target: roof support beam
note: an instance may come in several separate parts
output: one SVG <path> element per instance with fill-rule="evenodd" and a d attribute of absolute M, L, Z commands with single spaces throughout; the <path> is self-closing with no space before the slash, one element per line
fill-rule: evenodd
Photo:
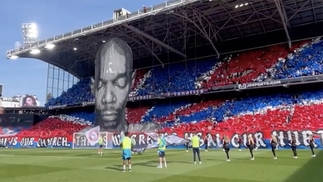
<path fill-rule="evenodd" d="M 241 38 L 244 38 L 244 36 L 241 30 L 237 24 L 235 18 L 233 18 L 233 17 L 229 11 L 224 7 L 220 4 L 220 5 L 223 9 L 228 15 L 230 18 L 227 22 L 227 23 L 231 22 L 229 21 L 232 20 L 235 26 L 240 34 Z M 251 15 L 248 19 L 252 17 L 254 15 Z M 217 30 L 220 31 L 221 31 L 221 29 Z M 240 21 L 239 23 L 241 23 Z"/>
<path fill-rule="evenodd" d="M 315 8 L 313 0 L 311 0 L 311 4 L 314 18 L 315 24 L 317 23 L 317 20 Z"/>
<path fill-rule="evenodd" d="M 289 29 L 291 26 L 290 27 L 290 22 L 291 21 L 287 20 L 288 19 L 287 16 L 288 18 L 286 11 L 285 5 L 284 4 L 282 0 L 281 4 L 282 2 L 282 12 L 284 16 L 285 17 L 286 17 L 286 25 Z"/>
<path fill-rule="evenodd" d="M 266 30 L 266 29 L 263 23 L 261 18 L 260 17 L 258 13 L 256 13 L 258 19 L 260 23 L 265 34 L 267 33 Z M 252 4 L 254 3 L 251 3 L 252 9 L 253 7 L 254 12 L 258 12 L 257 11 L 254 5 Z"/>
<path fill-rule="evenodd" d="M 153 37 L 150 35 L 130 25 L 128 25 L 124 24 L 123 26 L 142 36 L 152 41 L 169 50 L 185 58 L 187 57 L 187 56 L 179 51 L 168 45 L 163 42 L 162 42 L 154 37 Z"/>
<path fill-rule="evenodd" d="M 291 40 L 287 26 L 288 17 L 287 19 L 286 14 L 283 13 L 283 8 L 284 8 L 282 3 L 281 0 L 274 0 L 276 6 L 279 14 L 282 21 L 283 27 L 285 31 L 286 35 L 289 48 L 291 48 L 292 44 L 291 46 Z"/>
<path fill-rule="evenodd" d="M 192 8 L 190 13 L 194 14 L 193 15 L 192 19 L 188 17 L 188 12 L 181 9 L 178 12 L 178 13 L 173 12 L 169 13 L 178 19 L 183 19 L 190 23 L 194 25 L 194 29 L 195 28 L 198 30 L 202 37 L 203 37 L 208 40 L 208 41 L 216 53 L 219 60 L 220 56 L 220 53 L 215 46 L 212 39 L 213 37 L 216 41 L 218 35 L 211 22 L 202 14 L 196 10 L 197 9 Z"/>
<path fill-rule="evenodd" d="M 310 10 L 313 8 L 311 7 L 307 8 L 303 8 L 310 3 L 310 0 L 307 0 L 302 6 L 297 9 L 289 8 L 291 7 L 286 6 L 287 9 L 290 9 L 294 11 L 294 15 L 293 13 L 287 20 L 286 18 L 286 22 L 288 22 L 295 16 L 300 12 Z M 295 4 L 296 8 L 297 6 L 297 1 L 295 1 L 296 6 Z M 320 7 L 322 7 L 321 5 Z M 318 8 L 317 6 L 316 8 Z"/>

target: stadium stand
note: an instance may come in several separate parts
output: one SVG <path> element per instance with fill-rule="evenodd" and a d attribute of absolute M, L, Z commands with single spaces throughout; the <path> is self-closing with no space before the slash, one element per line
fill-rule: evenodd
<path fill-rule="evenodd" d="M 323 126 L 323 116 L 321 112 L 323 108 L 323 91 L 314 91 L 298 94 L 281 94 L 265 96 L 259 96 L 249 97 L 224 101 L 222 100 L 211 100 L 198 103 L 179 102 L 168 104 L 160 104 L 150 107 L 127 108 L 127 119 L 130 124 L 156 122 L 160 123 L 163 127 L 160 131 L 167 132 L 196 131 L 207 131 L 228 132 L 234 130 L 238 132 L 247 132 L 251 130 L 255 130 L 264 131 L 272 129 L 298 129 L 305 128 L 314 130 Z M 60 136 L 71 135 L 75 132 L 80 131 L 93 124 L 95 115 L 88 112 L 79 112 L 66 115 L 53 116 L 38 124 L 28 129 L 22 131 L 16 136 L 33 136 L 42 137 L 59 135 Z"/>
<path fill-rule="evenodd" d="M 52 116 L 41 122 L 27 129 L 20 132 L 15 136 L 20 137 L 31 137 L 35 138 L 40 137 L 44 138 L 48 137 L 63 136 L 69 137 L 73 135 L 73 133 L 80 131 L 84 129 L 92 124 L 93 123 L 84 119 L 66 115 L 59 115 L 57 116 Z M 84 116 L 81 113 L 77 115 Z"/>
<path fill-rule="evenodd" d="M 285 94 L 251 97 L 225 101 L 221 100 L 204 101 L 199 103 L 179 102 L 127 109 L 127 121 L 132 124 L 158 122 L 163 127 L 163 131 L 207 131 L 212 130 L 222 132 L 233 130 L 245 132 L 249 130 L 268 130 L 274 128 L 288 129 L 301 127 L 312 128 L 323 127 L 321 111 L 323 107 L 323 91 L 301 93 L 299 96 Z M 319 74 L 323 73 L 322 65 L 323 55 L 322 51 L 323 45 L 322 40 L 312 42 L 300 42 L 293 45 L 292 54 L 284 47 L 279 45 L 242 53 L 234 57 L 227 57 L 221 62 L 210 60 L 174 64 L 163 67 L 156 67 L 150 70 L 136 70 L 136 74 L 131 95 L 148 95 L 146 94 L 193 90 L 201 86 L 208 87 L 267 80 L 268 79 L 282 79 Z M 49 118 L 43 122 L 23 131 L 18 134 L 24 136 L 70 134 L 80 131 L 92 124 L 96 120 L 93 112 L 78 112 Z M 82 80 L 58 97 L 49 101 L 45 106 L 71 104 L 93 100 L 89 85 L 91 80 L 87 78 Z M 248 127 L 248 123 L 253 123 L 252 128 Z M 256 64 L 260 61 L 265 64 Z M 185 70 L 179 70 L 185 66 Z"/>
<path fill-rule="evenodd" d="M 150 108 L 148 107 L 141 107 L 137 108 L 129 108 L 127 109 L 126 118 L 129 124 L 141 123 L 140 122 L 142 121 L 142 117 L 147 113 Z"/>
<path fill-rule="evenodd" d="M 291 49 L 295 52 L 290 55 L 288 49 L 281 45 L 274 46 L 246 52 L 239 54 L 235 57 L 227 57 L 221 62 L 214 60 L 195 61 L 168 65 L 164 67 L 156 67 L 150 70 L 136 70 L 136 77 L 132 89 L 131 96 L 141 96 L 153 93 L 156 94 L 161 93 L 194 90 L 201 87 L 207 88 L 238 83 L 243 83 L 261 81 L 268 79 L 284 79 L 293 77 L 297 77 L 323 73 L 322 62 L 323 55 L 321 51 L 323 45 L 323 41 L 315 41 L 309 44 L 307 40 L 302 42 L 295 43 Z M 90 79 L 86 78 L 74 85 L 60 96 L 49 100 L 45 106 L 52 106 L 70 104 L 70 105 L 93 100 L 89 85 Z M 260 60 L 263 64 L 258 64 Z M 181 70 L 184 66 L 185 70 Z"/>
<path fill-rule="evenodd" d="M 142 119 L 142 122 L 153 122 L 157 121 L 165 116 L 167 116 L 172 113 L 176 112 L 176 111 L 186 107 L 190 104 L 187 102 L 182 101 L 182 102 L 173 103 L 169 104 L 161 104 L 153 106 L 147 113 L 146 111 L 146 113 Z"/>
<path fill-rule="evenodd" d="M 281 60 L 277 65 L 272 71 L 273 74 L 275 79 L 282 79 L 299 77 L 304 76 L 323 74 L 323 69 L 322 65 L 323 61 L 323 51 L 322 53 L 323 45 L 323 41 L 319 41 L 321 42 L 315 42 L 307 44 L 294 54 L 289 55 L 288 59 L 284 60 Z"/>
<path fill-rule="evenodd" d="M 133 81 L 132 89 L 129 95 L 131 97 L 137 96 L 138 94 L 138 90 L 142 89 L 146 79 L 151 76 L 151 70 L 141 69 L 139 69 L 134 71 L 135 77 Z"/>
<path fill-rule="evenodd" d="M 214 86 L 220 86 L 233 84 L 240 83 L 247 83 L 259 81 L 264 81 L 257 78 L 266 74 L 279 60 L 287 57 L 289 50 L 285 46 L 281 45 L 277 45 L 261 49 L 244 52 L 239 54 L 235 57 L 230 56 L 225 59 L 225 61 L 220 64 L 213 70 L 209 73 L 211 74 L 204 78 L 206 82 L 203 83 L 203 87 L 210 88 Z M 300 42 L 294 44 L 290 50 L 294 50 L 306 42 Z"/>
<path fill-rule="evenodd" d="M 156 67 L 150 70 L 136 70 L 136 75 L 131 95 L 148 95 L 146 94 L 193 90 L 201 86 L 208 87 L 239 83 L 244 83 L 258 81 L 263 81 L 267 79 L 282 79 L 319 74 L 323 74 L 322 60 L 323 55 L 321 51 L 323 44 L 322 40 L 312 42 L 300 42 L 293 45 L 293 53 L 289 55 L 289 50 L 279 45 L 242 53 L 234 57 L 227 57 L 221 62 L 214 60 L 209 60 L 184 63 L 177 63 L 163 67 Z M 205 130 L 227 131 L 233 127 L 239 131 L 249 131 L 246 123 L 253 122 L 253 129 L 266 130 L 274 128 L 296 127 L 302 125 L 308 128 L 312 125 L 306 125 L 307 119 L 311 118 L 313 126 L 321 125 L 321 116 L 319 112 L 322 107 L 323 92 L 307 92 L 299 96 L 284 94 L 256 97 L 243 98 L 236 100 L 223 101 L 219 100 L 204 101 L 199 103 L 179 102 L 168 104 L 161 104 L 148 107 L 127 108 L 127 121 L 131 124 L 158 122 L 163 126 L 165 131 Z M 94 113 L 82 112 L 78 113 L 72 113 L 68 116 L 61 116 L 50 118 L 42 123 L 20 133 L 26 135 L 48 130 L 55 132 L 73 133 L 81 130 L 95 121 Z M 89 85 L 91 80 L 87 78 L 82 80 L 58 97 L 49 101 L 45 106 L 70 104 L 93 100 Z M 261 60 L 266 64 L 255 64 Z M 185 72 L 179 69 L 185 67 Z"/>
<path fill-rule="evenodd" d="M 142 89 L 139 90 L 138 93 L 139 96 L 147 95 L 153 93 L 158 93 L 156 94 L 162 93 L 173 92 L 186 91 L 195 90 L 196 88 L 195 83 L 196 79 L 212 69 L 212 67 L 216 65 L 217 60 L 206 60 L 202 61 L 194 61 L 179 63 L 168 65 L 164 67 L 158 66 L 160 67 L 154 67 L 151 72 L 151 76 L 146 79 Z"/>
<path fill-rule="evenodd" d="M 225 102 L 220 107 L 212 107 L 212 105 L 199 112 L 194 112 L 194 114 L 181 116 L 179 118 L 179 125 L 166 125 L 169 127 L 164 130 L 166 131 L 193 131 L 197 130 L 202 131 L 212 130 L 224 132 L 234 129 L 238 131 L 246 132 L 250 130 L 255 130 L 264 131 L 275 128 L 276 129 L 296 129 L 305 128 L 314 129 L 323 127 L 321 110 L 323 106 L 323 91 L 318 91 L 314 92 L 307 92 L 297 95 L 280 94 L 271 96 L 253 97 L 246 98 L 239 100 L 232 100 Z M 210 114 L 212 118 L 209 118 Z"/>
<path fill-rule="evenodd" d="M 59 97 L 50 99 L 45 105 L 46 107 L 51 106 L 61 105 L 70 104 L 70 105 L 88 101 L 92 100 L 94 98 L 92 94 L 91 95 L 90 82 L 90 78 L 85 78 L 87 79 L 84 79 L 75 84 L 65 92 L 62 93 Z"/>

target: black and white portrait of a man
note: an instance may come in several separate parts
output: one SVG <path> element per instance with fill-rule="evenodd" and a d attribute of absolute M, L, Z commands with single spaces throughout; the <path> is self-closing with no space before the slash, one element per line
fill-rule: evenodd
<path fill-rule="evenodd" d="M 125 118 L 127 101 L 132 84 L 132 67 L 133 63 L 132 50 L 126 42 L 118 38 L 111 38 L 104 43 L 97 53 L 95 63 L 95 80 L 92 79 L 92 91 L 95 96 L 96 125 L 100 126 L 102 130 L 107 131 L 119 132 L 127 130 L 127 122 Z"/>

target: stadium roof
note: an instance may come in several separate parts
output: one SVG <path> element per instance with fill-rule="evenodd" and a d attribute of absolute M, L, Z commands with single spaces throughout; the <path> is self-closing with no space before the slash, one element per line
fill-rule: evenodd
<path fill-rule="evenodd" d="M 208 55 L 220 55 L 234 50 L 285 42 L 290 44 L 292 41 L 322 35 L 323 9 L 323 0 L 318 0 L 172 0 L 156 6 L 146 7 L 146 13 L 143 9 L 122 17 L 117 20 L 110 20 L 70 32 L 7 52 L 7 58 L 14 56 L 39 59 L 59 67 L 80 78 L 94 76 L 94 60 L 96 52 L 101 44 L 110 36 L 117 36 L 127 41 L 133 50 L 134 60 L 134 68 L 149 66 L 168 63 L 174 60 L 185 60 Z M 44 46 L 49 43 L 55 44 L 55 48 L 47 51 Z M 30 54 L 30 51 L 37 48 L 42 51 L 37 55 Z"/>

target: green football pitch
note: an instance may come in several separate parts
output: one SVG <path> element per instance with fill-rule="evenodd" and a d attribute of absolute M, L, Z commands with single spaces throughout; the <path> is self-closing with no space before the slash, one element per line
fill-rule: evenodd
<path fill-rule="evenodd" d="M 255 160 L 251 161 L 247 150 L 240 151 L 233 149 L 231 152 L 231 162 L 225 162 L 225 153 L 221 150 L 213 150 L 201 153 L 202 161 L 201 165 L 192 163 L 192 155 L 190 151 L 188 153 L 182 150 L 168 150 L 166 154 L 168 162 L 168 168 L 157 169 L 157 152 L 154 150 L 150 150 L 141 155 L 133 155 L 133 166 L 132 172 L 121 172 L 121 159 L 120 150 L 105 150 L 104 156 L 99 156 L 95 150 L 47 149 L 0 149 L 0 182 L 103 182 L 105 181 L 110 182 L 114 181 L 123 182 L 209 182 L 213 181 L 230 182 L 323 182 L 323 151 L 317 151 L 317 157 L 311 158 L 310 151 L 306 150 L 298 151 L 299 154 L 298 159 L 293 159 L 291 150 L 277 150 L 278 157 L 277 161 L 272 159 L 271 151 L 267 150 L 261 150 L 255 151 Z"/>

